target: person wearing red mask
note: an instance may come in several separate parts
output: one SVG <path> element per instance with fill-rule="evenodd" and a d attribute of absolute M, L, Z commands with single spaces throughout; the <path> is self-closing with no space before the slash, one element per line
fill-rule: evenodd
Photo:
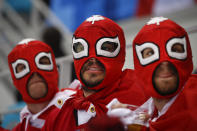
<path fill-rule="evenodd" d="M 192 52 L 188 35 L 184 28 L 167 18 L 161 17 L 155 17 L 150 20 L 140 31 L 135 38 L 133 42 L 134 60 L 134 66 L 137 73 L 138 77 L 144 80 L 145 88 L 148 93 L 151 97 L 145 104 L 149 105 L 148 109 L 150 114 L 149 125 L 150 130 L 159 130 L 163 131 L 170 130 L 176 131 L 187 130 L 195 130 L 197 127 L 197 117 L 196 113 L 197 107 L 197 75 L 191 74 L 193 69 Z"/>
<path fill-rule="evenodd" d="M 125 104 L 116 105 L 118 108 L 112 110 L 109 113 L 110 116 L 118 116 L 126 125 L 131 126 L 135 124 L 140 124 L 144 126 L 141 130 L 158 131 L 185 131 L 196 130 L 197 126 L 197 116 L 196 112 L 197 108 L 197 75 L 192 74 L 193 66 L 192 57 L 192 53 L 189 38 L 187 33 L 182 27 L 171 20 L 167 18 L 160 17 L 153 18 L 142 28 L 134 39 L 133 43 L 133 47 L 134 65 L 137 77 L 141 80 L 140 84 L 144 86 L 144 90 L 152 97 L 146 101 L 143 105 L 139 107 L 134 111 L 129 113 L 125 113 L 117 115 L 117 110 L 122 107 L 121 111 L 128 111 Z M 146 110 L 146 112 L 140 113 L 140 110 Z M 137 113 L 138 117 L 135 117 Z"/>
<path fill-rule="evenodd" d="M 47 44 L 42 42 L 38 40 L 30 39 L 25 39 L 20 41 L 8 55 L 8 62 L 13 82 L 15 86 L 22 96 L 23 100 L 26 102 L 26 106 L 22 110 L 20 113 L 20 123 L 12 131 L 27 131 L 25 130 L 32 131 L 41 130 L 44 124 L 50 113 L 56 114 L 62 106 L 65 100 L 69 98 L 70 95 L 74 94 L 77 90 L 68 89 L 58 92 L 58 77 L 59 77 L 54 54 L 51 48 Z M 54 119 L 51 116 L 50 119 Z"/>
<path fill-rule="evenodd" d="M 190 43 L 187 32 L 182 27 L 171 20 L 167 18 L 161 17 L 154 17 L 142 28 L 134 39 L 133 44 L 134 65 L 137 76 L 142 82 L 140 83 L 144 84 L 144 88 L 151 98 L 147 100 L 144 104 L 135 110 L 134 113 L 141 109 L 147 109 L 146 119 L 144 114 L 142 119 L 146 121 L 140 123 L 148 128 L 146 130 L 155 131 L 185 131 L 196 130 L 197 126 L 197 116 L 196 112 L 197 108 L 197 75 L 192 74 L 193 66 L 192 57 L 192 53 Z M 131 115 L 130 120 L 134 120 L 134 116 Z M 129 122 L 132 124 L 132 121 Z"/>
<path fill-rule="evenodd" d="M 78 129 L 84 129 L 87 123 L 92 117 L 105 115 L 108 110 L 106 106 L 109 102 L 115 98 L 119 101 L 122 102 L 135 105 L 141 105 L 147 98 L 143 91 L 144 90 L 135 83 L 135 75 L 132 69 L 127 69 L 123 71 L 122 70 L 125 60 L 125 39 L 123 31 L 120 26 L 110 19 L 103 16 L 98 15 L 94 15 L 86 19 L 75 31 L 73 36 L 72 49 L 76 74 L 79 80 L 82 85 L 82 89 L 78 91 L 74 94 L 72 98 L 68 99 L 63 106 L 54 123 L 48 121 L 45 126 L 44 130 L 55 130 L 59 131 L 65 130 L 74 131 Z"/>

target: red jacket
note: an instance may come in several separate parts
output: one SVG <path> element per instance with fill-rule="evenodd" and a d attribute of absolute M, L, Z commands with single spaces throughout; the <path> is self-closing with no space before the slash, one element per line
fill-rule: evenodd
<path fill-rule="evenodd" d="M 31 114 L 26 106 L 21 112 L 20 115 L 21 122 L 12 130 L 15 131 L 40 131 L 43 127 L 47 119 L 49 119 L 53 122 L 55 120 L 56 116 L 60 110 L 60 109 L 65 101 L 69 98 L 71 97 L 69 96 L 77 92 L 75 91 L 77 90 L 73 89 L 65 88 L 65 89 L 57 93 L 56 94 L 55 96 L 50 102 L 43 110 L 36 114 Z M 51 114 L 53 115 L 50 115 Z"/>
<path fill-rule="evenodd" d="M 71 98 L 66 101 L 61 110 L 57 116 L 55 122 L 48 120 L 43 130 L 52 131 L 56 130 L 57 131 L 74 131 L 77 129 L 85 128 L 84 127 L 88 120 L 95 116 L 99 116 L 103 114 L 106 114 L 107 110 L 106 106 L 112 99 L 117 98 L 120 102 L 125 103 L 136 105 L 140 105 L 146 101 L 148 97 L 145 95 L 143 89 L 136 84 L 136 79 L 133 70 L 127 69 L 122 73 L 121 78 L 107 87 L 87 97 L 83 97 L 83 93 L 81 89 Z"/>

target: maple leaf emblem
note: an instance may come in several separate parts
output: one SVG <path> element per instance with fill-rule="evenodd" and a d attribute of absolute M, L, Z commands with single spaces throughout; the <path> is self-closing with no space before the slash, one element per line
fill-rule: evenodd
<path fill-rule="evenodd" d="M 150 18 L 152 19 L 148 21 L 147 24 L 148 25 L 153 24 L 160 25 L 160 22 L 162 22 L 168 19 L 169 18 L 159 17 L 153 17 L 155 18 Z"/>
<path fill-rule="evenodd" d="M 35 39 L 29 38 L 25 39 L 24 39 L 18 43 L 18 45 L 25 44 L 27 44 L 31 41 L 35 41 Z"/>
<path fill-rule="evenodd" d="M 93 25 L 95 21 L 105 20 L 104 19 L 104 17 L 100 15 L 94 15 L 86 19 L 86 21 L 91 22 L 92 22 Z"/>

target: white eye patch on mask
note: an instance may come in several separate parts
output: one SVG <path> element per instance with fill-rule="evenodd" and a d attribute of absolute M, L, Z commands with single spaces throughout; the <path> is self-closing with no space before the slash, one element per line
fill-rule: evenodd
<path fill-rule="evenodd" d="M 141 64 L 142 65 L 144 66 L 153 62 L 157 60 L 159 60 L 159 49 L 157 45 L 153 43 L 147 42 L 145 43 L 140 45 L 136 45 L 135 47 L 138 58 Z M 143 55 L 143 51 L 146 49 L 151 49 L 152 53 L 151 55 L 145 58 Z"/>
<path fill-rule="evenodd" d="M 181 38 L 173 38 L 168 41 L 166 45 L 166 49 L 169 56 L 176 59 L 183 60 L 187 58 L 187 50 L 186 41 L 185 37 Z M 175 44 L 180 44 L 178 45 L 183 47 L 181 47 L 182 49 L 182 51 L 181 52 L 177 51 L 173 51 L 173 46 L 177 45 Z"/>
<path fill-rule="evenodd" d="M 118 37 L 114 37 L 116 38 L 101 38 L 96 44 L 96 54 L 99 56 L 112 57 L 116 57 L 120 51 L 120 42 Z M 82 57 L 87 57 L 88 55 L 88 44 L 85 40 L 81 38 L 77 38 L 73 37 L 72 52 L 75 59 L 84 58 Z"/>
<path fill-rule="evenodd" d="M 96 44 L 96 51 L 97 55 L 101 56 L 110 57 L 116 57 L 120 51 L 120 42 L 118 36 L 114 38 L 102 38 L 99 40 L 98 41 Z"/>
<path fill-rule="evenodd" d="M 88 55 L 88 46 L 87 42 L 83 39 L 81 38 L 77 38 L 73 37 L 72 48 L 72 52 L 75 59 L 84 58 L 82 57 L 87 57 Z"/>
<path fill-rule="evenodd" d="M 22 78 L 23 77 L 29 73 L 30 71 L 29 65 L 27 61 L 23 59 L 20 59 L 16 60 L 16 61 L 12 63 L 12 68 L 14 72 L 15 77 L 18 79 Z M 21 65 L 22 67 L 20 70 L 19 72 L 17 68 Z"/>
<path fill-rule="evenodd" d="M 42 70 L 50 71 L 53 70 L 53 65 L 51 53 L 42 52 L 38 54 L 37 54 L 35 58 L 35 62 L 37 67 Z M 44 56 L 47 61 L 47 64 L 40 62 L 43 60 L 40 60 L 44 58 Z"/>

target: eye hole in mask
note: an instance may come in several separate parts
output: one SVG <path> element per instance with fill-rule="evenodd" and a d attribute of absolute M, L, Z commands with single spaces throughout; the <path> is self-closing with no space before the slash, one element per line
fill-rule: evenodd
<path fill-rule="evenodd" d="M 18 65 L 17 63 L 16 69 L 16 73 L 19 73 L 26 69 L 26 66 L 24 64 L 20 63 Z"/>
<path fill-rule="evenodd" d="M 186 43 L 185 37 L 181 38 L 173 38 L 168 41 L 166 45 L 166 49 L 168 54 L 171 58 L 176 58 L 174 59 L 182 60 L 186 59 L 187 56 Z"/>
<path fill-rule="evenodd" d="M 96 52 L 98 56 L 112 57 L 116 57 L 120 51 L 120 45 L 119 38 L 117 37 L 113 38 L 102 38 L 97 42 L 96 47 Z"/>
<path fill-rule="evenodd" d="M 140 62 L 140 64 L 144 66 L 156 61 L 157 60 L 159 60 L 159 49 L 157 45 L 153 43 L 147 42 L 146 43 L 139 45 L 137 43 L 135 47 L 137 55 Z"/>
<path fill-rule="evenodd" d="M 172 52 L 183 53 L 185 52 L 184 47 L 183 45 L 179 43 L 175 43 L 172 47 L 171 50 Z"/>
<path fill-rule="evenodd" d="M 154 52 L 152 48 L 145 48 L 142 52 L 142 56 L 144 59 L 152 56 L 153 54 L 154 56 Z"/>
<path fill-rule="evenodd" d="M 84 46 L 79 42 L 73 44 L 73 48 L 74 52 L 78 53 L 84 50 Z"/>
<path fill-rule="evenodd" d="M 51 53 L 42 52 L 40 53 L 35 57 L 35 61 L 36 65 L 39 69 L 49 71 L 53 70 L 53 65 Z"/>
<path fill-rule="evenodd" d="M 50 59 L 46 56 L 44 56 L 39 59 L 39 64 L 46 65 L 50 65 L 51 64 Z"/>
<path fill-rule="evenodd" d="M 112 53 L 113 52 L 117 49 L 118 45 L 117 43 L 111 42 L 104 42 L 101 47 L 101 49 Z"/>
<path fill-rule="evenodd" d="M 83 39 L 81 38 L 77 38 L 73 37 L 72 50 L 73 55 L 75 59 L 84 58 L 82 57 L 87 57 L 88 55 L 88 46 L 87 42 Z"/>
<path fill-rule="evenodd" d="M 14 72 L 15 77 L 18 79 L 22 78 L 23 77 L 29 73 L 30 71 L 29 66 L 27 61 L 22 59 L 20 59 L 16 60 L 16 61 L 12 63 L 12 68 Z"/>

